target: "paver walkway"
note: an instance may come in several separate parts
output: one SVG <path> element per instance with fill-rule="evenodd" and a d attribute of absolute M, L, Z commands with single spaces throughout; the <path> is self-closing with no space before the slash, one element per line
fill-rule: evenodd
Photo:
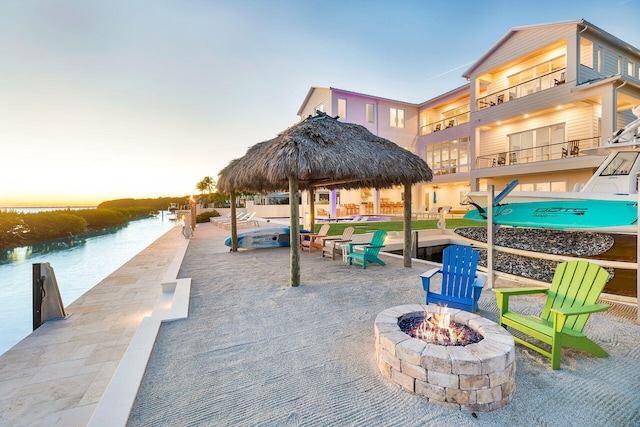
<path fill-rule="evenodd" d="M 161 292 L 160 284 L 170 272 L 174 258 L 185 242 L 178 227 L 174 227 L 66 308 L 68 319 L 47 322 L 0 357 L 0 426 L 86 426 L 143 317 L 150 313 Z"/>

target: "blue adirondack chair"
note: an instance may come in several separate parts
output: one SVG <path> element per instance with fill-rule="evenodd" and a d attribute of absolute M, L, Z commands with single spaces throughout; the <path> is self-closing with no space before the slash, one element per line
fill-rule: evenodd
<path fill-rule="evenodd" d="M 349 265 L 352 265 L 352 263 L 361 264 L 364 270 L 366 268 L 366 262 L 374 262 L 383 266 L 387 265 L 378 257 L 380 250 L 384 247 L 383 243 L 387 233 L 385 230 L 376 230 L 373 235 L 372 240 L 368 243 L 348 243 L 349 259 Z M 361 253 L 352 251 L 355 246 L 362 246 L 363 252 Z"/>
<path fill-rule="evenodd" d="M 426 272 L 421 275 L 423 289 L 426 291 L 426 303 L 441 304 L 451 307 L 473 312 L 478 310 L 478 301 L 486 279 L 485 274 L 477 274 L 478 252 L 469 246 L 453 245 L 444 249 L 443 256 L 443 264 L 441 269 L 436 268 Z M 442 276 L 442 288 L 440 293 L 430 291 L 430 280 L 439 272 Z"/>

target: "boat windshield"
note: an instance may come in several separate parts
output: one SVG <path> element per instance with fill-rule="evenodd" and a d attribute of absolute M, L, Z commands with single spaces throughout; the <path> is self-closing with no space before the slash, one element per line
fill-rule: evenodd
<path fill-rule="evenodd" d="M 639 153 L 635 152 L 620 152 L 615 155 L 602 171 L 601 176 L 622 175 L 628 175 L 630 174 L 635 163 Z"/>

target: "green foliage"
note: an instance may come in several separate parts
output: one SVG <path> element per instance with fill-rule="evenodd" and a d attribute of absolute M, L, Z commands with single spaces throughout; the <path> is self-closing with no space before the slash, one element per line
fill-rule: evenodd
<path fill-rule="evenodd" d="M 24 234 L 26 227 L 21 215 L 14 211 L 10 212 L 0 212 L 0 250 L 5 247 L 10 247 L 18 245 L 25 239 Z"/>
<path fill-rule="evenodd" d="M 117 209 L 130 220 L 148 217 L 154 209 L 150 209 L 149 207 L 145 206 L 134 206 L 130 207 Z"/>
<path fill-rule="evenodd" d="M 126 208 L 107 208 L 72 210 L 58 210 L 34 213 L 0 212 L 0 250 L 3 250 L 35 243 L 39 243 L 85 232 L 107 228 L 125 224 L 130 220 L 149 217 L 151 210 L 148 206 L 131 206 Z"/>
<path fill-rule="evenodd" d="M 206 223 L 210 222 L 209 218 L 212 217 L 219 217 L 220 215 L 219 211 L 214 210 L 212 211 L 202 212 L 196 216 L 196 223 Z"/>
<path fill-rule="evenodd" d="M 213 204 L 213 207 L 218 208 L 220 208 L 229 207 L 228 198 L 225 194 L 217 192 L 215 192 L 208 195 L 208 203 Z"/>
<path fill-rule="evenodd" d="M 92 230 L 106 228 L 127 223 L 129 220 L 129 214 L 127 209 L 105 209 L 101 208 L 99 209 L 89 209 L 72 211 L 74 215 L 78 215 L 85 219 L 88 228 Z"/>
<path fill-rule="evenodd" d="M 25 214 L 21 215 L 26 229 L 25 235 L 29 243 L 38 242 L 55 239 L 84 232 L 87 227 L 87 221 L 81 216 L 71 213 L 71 211 L 50 211 Z"/>
<path fill-rule="evenodd" d="M 180 205 L 187 203 L 189 196 L 184 196 L 180 197 L 162 197 L 154 199 L 150 198 L 140 199 L 135 199 L 131 198 L 106 201 L 99 204 L 96 208 L 128 208 L 144 206 L 149 211 L 157 211 L 166 210 L 171 203 L 176 203 Z"/>

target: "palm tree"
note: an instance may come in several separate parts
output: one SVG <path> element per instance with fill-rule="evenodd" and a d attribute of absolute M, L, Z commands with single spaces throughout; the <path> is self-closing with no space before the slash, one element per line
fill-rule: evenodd
<path fill-rule="evenodd" d="M 216 183 L 211 176 L 205 176 L 202 180 L 197 183 L 196 188 L 203 196 L 206 191 L 209 195 L 208 200 L 215 189 Z M 203 197 L 201 197 L 202 201 Z"/>

